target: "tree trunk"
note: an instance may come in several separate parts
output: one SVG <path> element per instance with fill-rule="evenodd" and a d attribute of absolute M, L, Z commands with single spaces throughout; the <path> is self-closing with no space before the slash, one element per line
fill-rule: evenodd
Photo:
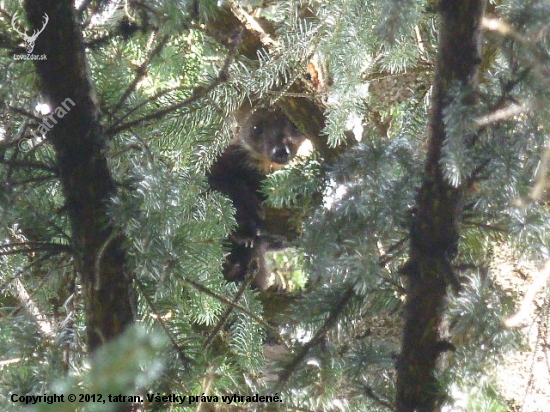
<path fill-rule="evenodd" d="M 477 82 L 477 66 L 480 62 L 480 26 L 485 4 L 485 0 L 441 0 L 439 4 L 441 17 L 440 34 L 433 94 L 428 129 L 428 149 L 424 180 L 418 195 L 417 210 L 411 229 L 410 256 L 404 270 L 409 278 L 405 311 L 405 326 L 400 357 L 398 362 L 397 395 L 396 405 L 399 412 L 429 412 L 437 410 L 441 399 L 435 373 L 439 355 L 452 346 L 440 340 L 440 328 L 448 287 L 455 278 L 451 264 L 457 252 L 459 237 L 459 226 L 462 210 L 462 188 L 453 187 L 444 177 L 441 163 L 442 147 L 447 135 L 443 118 L 444 111 L 451 101 L 449 94 L 450 87 L 458 83 L 475 89 Z M 475 96 L 471 95 L 466 104 L 475 104 Z"/>
<path fill-rule="evenodd" d="M 50 20 L 36 40 L 34 54 L 45 55 L 48 59 L 35 61 L 42 96 L 54 111 L 45 118 L 42 129 L 48 130 L 46 137 L 55 149 L 60 177 L 72 230 L 72 242 L 76 253 L 75 257 L 82 281 L 82 289 L 85 305 L 88 344 L 91 351 L 120 334 L 134 319 L 134 296 L 132 286 L 132 277 L 125 266 L 125 252 L 122 246 L 122 236 L 117 233 L 107 214 L 108 202 L 115 192 L 115 185 L 109 171 L 105 155 L 106 141 L 100 121 L 98 106 L 89 77 L 82 34 L 75 15 L 74 1 L 69 0 L 25 0 L 24 6 L 33 30 L 42 28 L 46 13 Z"/>

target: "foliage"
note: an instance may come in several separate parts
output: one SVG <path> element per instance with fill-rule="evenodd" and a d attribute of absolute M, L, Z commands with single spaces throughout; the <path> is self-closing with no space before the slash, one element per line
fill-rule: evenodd
<path fill-rule="evenodd" d="M 403 270 L 418 187 L 424 176 L 425 134 L 437 41 L 437 22 L 432 1 L 324 1 L 236 2 L 252 16 L 261 17 L 278 44 L 260 49 L 256 59 L 237 53 L 238 40 L 223 42 L 215 34 L 223 12 L 216 2 L 185 2 L 179 1 L 89 2 L 78 19 L 93 22 L 82 29 L 87 46 L 87 59 L 109 145 L 106 156 L 118 189 L 108 216 L 124 237 L 138 301 L 138 322 L 141 326 L 91 358 L 85 354 L 82 288 L 74 266 L 70 226 L 57 173 L 56 156 L 48 140 L 35 134 L 44 118 L 35 108 L 42 102 L 32 62 L 14 60 L 13 55 L 23 43 L 7 18 L 20 9 L 19 1 L 0 1 L 0 283 L 0 385 L 2 393 L 135 393 L 139 390 L 187 395 L 280 394 L 282 404 L 241 404 L 247 410 L 378 411 L 393 403 L 395 364 L 400 344 L 400 316 L 405 295 Z M 496 249 L 504 242 L 531 259 L 547 259 L 549 225 L 547 206 L 530 198 L 537 169 L 548 167 L 541 162 L 549 130 L 548 29 L 550 2 L 492 1 L 496 15 L 513 30 L 487 32 L 487 54 L 475 108 L 464 104 L 466 91 L 457 86 L 444 118 L 449 138 L 444 147 L 443 164 L 447 181 L 467 190 L 456 269 L 463 289 L 453 294 L 445 313 L 445 327 L 456 352 L 444 356 L 438 378 L 450 406 L 460 394 L 473 393 L 464 410 L 504 410 L 502 397 L 494 388 L 490 372 L 496 355 L 516 347 L 518 337 L 499 322 L 514 308 L 488 269 Z M 301 235 L 289 252 L 299 263 L 283 255 L 273 259 L 291 267 L 299 290 L 289 292 L 292 302 L 277 314 L 277 325 L 268 324 L 258 293 L 224 282 L 221 272 L 227 233 L 236 224 L 229 199 L 208 190 L 204 173 L 232 137 L 232 113 L 246 100 L 275 102 L 284 99 L 293 81 L 304 79 L 305 67 L 314 58 L 327 68 L 331 78 L 317 97 L 327 111 L 323 138 L 339 154 L 329 161 L 315 155 L 270 175 L 264 186 L 271 206 L 291 208 L 299 216 Z M 282 359 L 266 359 L 265 346 L 274 340 L 286 349 Z M 140 28 L 127 37 L 118 32 L 120 22 L 129 18 Z M 524 110 L 497 120 L 483 121 L 516 105 Z M 35 411 L 68 408 L 68 404 L 36 406 Z M 93 410 L 107 410 L 114 405 L 95 405 Z M 353 134 L 357 144 L 344 146 Z M 166 405 L 150 405 L 150 410 L 160 410 Z M 8 402 L 4 410 L 21 408 Z"/>

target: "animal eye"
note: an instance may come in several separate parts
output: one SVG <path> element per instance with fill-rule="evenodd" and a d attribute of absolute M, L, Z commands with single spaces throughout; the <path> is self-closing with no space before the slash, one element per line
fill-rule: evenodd
<path fill-rule="evenodd" d="M 257 124 L 253 126 L 252 125 L 253 134 L 256 136 L 260 136 L 263 132 L 264 129 L 262 124 Z"/>

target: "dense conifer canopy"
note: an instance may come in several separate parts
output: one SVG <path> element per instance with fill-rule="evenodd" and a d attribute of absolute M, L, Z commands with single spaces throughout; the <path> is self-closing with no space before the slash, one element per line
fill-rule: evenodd
<path fill-rule="evenodd" d="M 516 328 L 538 316 L 548 322 L 548 290 L 537 310 L 505 324 L 521 304 L 517 291 L 505 289 L 493 262 L 505 251 L 512 263 L 522 258 L 542 267 L 549 257 L 548 175 L 550 118 L 550 0 L 333 1 L 91 0 L 4 0 L 0 2 L 0 385 L 2 410 L 24 410 L 26 396 L 43 396 L 32 407 L 34 411 L 114 410 L 279 411 L 508 411 L 510 401 L 496 384 L 496 364 L 522 343 Z M 269 257 L 279 289 L 260 293 L 222 278 L 228 233 L 236 227 L 232 202 L 208 187 L 205 173 L 235 135 L 237 110 L 245 105 L 279 106 L 312 141 L 314 152 L 269 175 L 263 187 L 277 227 L 282 209 L 292 216 L 293 233 L 284 243 L 290 248 Z M 534 281 L 541 291 L 549 272 L 543 269 Z M 51 394 L 65 395 L 65 402 L 47 403 Z M 77 403 L 66 401 L 69 394 L 77 395 Z"/>

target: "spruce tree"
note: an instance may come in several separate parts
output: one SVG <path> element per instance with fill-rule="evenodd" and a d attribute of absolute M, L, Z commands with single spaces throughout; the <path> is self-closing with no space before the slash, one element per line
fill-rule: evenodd
<path fill-rule="evenodd" d="M 82 394 L 83 403 L 36 403 L 33 410 L 179 410 L 434 411 L 457 407 L 452 388 L 470 394 L 465 410 L 507 411 L 504 397 L 494 389 L 493 368 L 497 356 L 518 346 L 518 335 L 501 322 L 514 311 L 514 302 L 497 284 L 490 265 L 503 243 L 518 255 L 542 264 L 547 258 L 547 119 L 550 3 L 546 1 L 386 1 L 135 1 L 7 0 L 0 3 L 0 178 L 0 326 L 0 381 L 3 410 L 22 410 L 21 395 Z M 227 283 L 221 274 L 229 232 L 235 228 L 234 209 L 229 199 L 208 188 L 205 173 L 234 136 L 234 111 L 249 103 L 279 106 L 311 140 L 315 152 L 270 175 L 264 185 L 276 231 L 280 216 L 291 213 L 295 227 L 286 251 L 273 259 L 287 264 L 301 287 L 259 293 L 242 284 Z M 232 395 L 277 396 L 269 402 L 250 402 Z M 37 33 L 32 52 L 23 40 Z M 143 400 L 112 398 L 108 395 L 139 396 Z M 169 395 L 188 396 L 181 405 Z M 105 403 L 84 395 L 101 395 Z"/>

